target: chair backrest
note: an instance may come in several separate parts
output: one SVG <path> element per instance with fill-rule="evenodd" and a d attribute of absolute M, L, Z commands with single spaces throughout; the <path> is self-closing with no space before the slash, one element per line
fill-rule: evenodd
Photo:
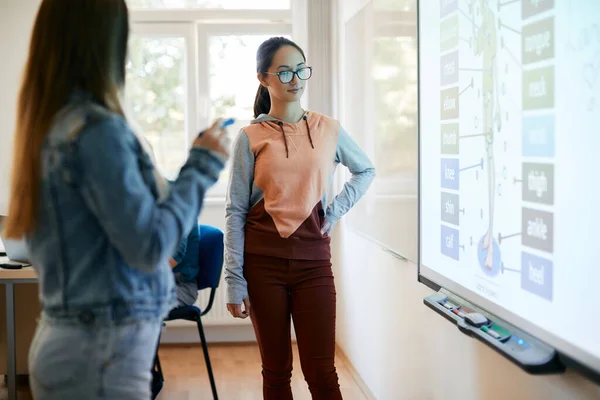
<path fill-rule="evenodd" d="M 215 289 L 219 286 L 224 260 L 224 234 L 220 229 L 206 225 L 199 225 L 197 230 L 193 230 L 197 236 L 196 238 L 188 237 L 188 245 L 186 253 L 186 258 L 190 252 L 190 244 L 194 249 L 189 256 L 194 257 L 198 264 L 199 270 L 196 279 L 198 286 L 198 290 L 209 288 Z"/>

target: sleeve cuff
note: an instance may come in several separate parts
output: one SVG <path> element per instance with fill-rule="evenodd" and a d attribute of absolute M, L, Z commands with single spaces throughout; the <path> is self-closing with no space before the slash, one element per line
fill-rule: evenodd
<path fill-rule="evenodd" d="M 196 168 L 204 173 L 215 181 L 219 178 L 221 172 L 225 166 L 225 161 L 223 157 L 214 152 L 200 148 L 192 148 L 190 151 L 190 156 L 187 164 Z"/>
<path fill-rule="evenodd" d="M 231 286 L 233 285 L 228 285 L 227 290 L 227 303 L 230 304 L 242 304 L 244 299 L 248 298 L 248 293 L 246 288 Z"/>

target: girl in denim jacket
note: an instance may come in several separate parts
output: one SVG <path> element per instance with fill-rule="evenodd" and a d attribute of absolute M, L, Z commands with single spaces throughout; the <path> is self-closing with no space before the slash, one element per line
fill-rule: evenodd
<path fill-rule="evenodd" d="M 32 262 L 39 278 L 42 315 L 30 349 L 29 364 L 31 390 L 37 400 L 102 399 L 150 399 L 150 373 L 162 319 L 176 303 L 173 275 L 168 262 L 177 244 L 196 223 L 205 193 L 216 181 L 228 156 L 227 138 L 217 122 L 194 141 L 187 161 L 168 191 L 159 188 L 153 163 L 128 124 L 120 99 L 125 83 L 125 65 L 129 28 L 126 0 L 43 0 L 35 22 L 19 100 L 10 204 L 4 233 L 7 238 L 26 238 Z"/>

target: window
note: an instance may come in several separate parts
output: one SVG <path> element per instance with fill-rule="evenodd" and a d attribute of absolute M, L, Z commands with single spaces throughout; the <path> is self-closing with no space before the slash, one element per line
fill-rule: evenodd
<path fill-rule="evenodd" d="M 401 179 L 407 176 L 415 177 L 417 173 L 417 85 L 417 53 L 415 37 L 378 37 L 373 40 L 373 61 L 371 73 L 375 106 L 374 130 L 376 163 L 378 172 L 378 179 L 385 180 Z M 390 185 L 384 184 L 376 187 L 379 194 L 390 189 Z"/>
<path fill-rule="evenodd" d="M 374 0 L 373 4 L 377 11 L 403 11 L 405 12 L 410 11 L 416 11 L 416 0 Z"/>
<path fill-rule="evenodd" d="M 371 48 L 371 55 L 366 70 L 369 75 L 367 81 L 373 105 L 370 116 L 373 141 L 372 145 L 374 162 L 377 168 L 377 177 L 374 184 L 375 193 L 379 196 L 402 196 L 408 194 L 415 194 L 417 187 L 418 159 L 418 112 L 417 59 L 416 0 L 374 0 L 370 22 L 371 26 L 368 44 Z"/>
<path fill-rule="evenodd" d="M 417 185 L 417 134 L 418 114 L 416 15 L 412 12 L 387 10 L 395 4 L 403 7 L 410 2 L 393 2 L 386 0 L 375 0 L 348 22 L 346 27 L 347 45 L 345 53 L 344 106 L 345 110 L 361 110 L 361 112 L 350 112 L 344 119 L 349 131 L 357 135 L 356 139 L 367 152 L 373 161 L 377 170 L 377 174 L 372 191 L 376 196 L 402 196 L 415 194 Z"/>
<path fill-rule="evenodd" d="M 418 203 L 417 198 L 418 183 L 417 80 L 417 56 L 416 13 L 404 10 L 414 8 L 416 1 L 372 0 L 345 23 L 345 35 L 344 64 L 342 86 L 345 94 L 342 98 L 345 115 L 344 122 L 351 133 L 367 152 L 376 167 L 377 175 L 369 192 L 348 214 L 346 220 L 348 227 L 380 245 L 403 255 L 412 261 L 416 260 L 417 243 L 414 231 L 417 226 Z"/>
<path fill-rule="evenodd" d="M 211 106 L 210 113 L 211 120 L 217 117 L 234 117 L 237 121 L 229 130 L 232 135 L 236 135 L 243 127 L 248 125 L 253 117 L 253 109 L 255 96 L 259 85 L 256 75 L 256 52 L 261 43 L 273 35 L 249 35 L 217 35 L 209 37 L 209 56 L 210 68 L 209 81 L 210 102 Z M 228 169 L 223 174 L 215 190 L 224 193 L 229 176 Z M 235 54 L 235 61 L 232 61 L 231 54 Z M 284 36 L 289 38 L 289 35 L 281 34 L 276 36 Z"/>
<path fill-rule="evenodd" d="M 161 12 L 151 17 L 156 19 L 148 22 L 146 14 L 142 23 L 133 9 L 132 14 L 132 30 L 127 67 L 126 100 L 135 123 L 153 147 L 158 169 L 168 178 L 174 179 L 187 159 L 190 144 L 201 128 L 205 128 L 217 117 L 234 117 L 237 123 L 228 129 L 233 138 L 243 126 L 248 125 L 253 117 L 253 106 L 258 83 L 256 76 L 256 51 L 262 42 L 272 36 L 291 37 L 291 24 L 285 22 L 259 23 L 249 20 L 244 24 L 238 12 L 231 16 L 231 21 L 222 18 L 229 15 L 227 10 L 221 11 L 219 23 L 194 20 L 199 14 L 189 13 L 191 21 L 179 20 L 169 23 L 159 20 Z M 211 7 L 249 3 L 236 1 L 166 0 L 130 0 L 129 5 L 161 6 L 167 7 L 188 6 L 193 3 L 198 7 Z M 221 198 L 225 196 L 229 174 L 226 169 L 217 183 L 207 196 Z M 287 2 L 262 0 L 252 2 L 254 9 L 258 4 L 283 3 Z"/>
<path fill-rule="evenodd" d="M 147 9 L 171 9 L 194 8 L 212 8 L 235 9 L 290 9 L 290 0 L 205 0 L 128 0 L 127 2 L 130 8 Z"/>
<path fill-rule="evenodd" d="M 186 158 L 186 148 L 184 144 L 187 138 L 185 130 L 186 98 L 185 39 L 181 37 L 133 37 L 130 43 L 130 60 L 127 65 L 126 94 L 131 112 L 141 130 L 152 146 L 154 150 L 158 168 L 167 178 L 174 178 Z"/>
<path fill-rule="evenodd" d="M 133 24 L 129 47 L 125 95 L 128 108 L 134 120 L 136 127 L 148 140 L 152 146 L 159 171 L 169 179 L 175 178 L 186 159 L 189 148 L 190 139 L 197 128 L 197 119 L 195 101 L 196 93 L 194 89 L 197 81 L 191 66 L 193 62 L 195 49 L 194 28 L 192 24 Z"/>

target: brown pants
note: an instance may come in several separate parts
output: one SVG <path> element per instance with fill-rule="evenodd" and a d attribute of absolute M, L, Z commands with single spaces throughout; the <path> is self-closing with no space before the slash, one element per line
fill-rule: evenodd
<path fill-rule="evenodd" d="M 291 260 L 246 254 L 244 272 L 247 281 L 251 306 L 251 317 L 258 341 L 262 358 L 263 394 L 265 400 L 293 400 L 291 389 L 292 357 L 290 316 L 293 318 L 302 370 L 309 387 L 313 400 L 342 400 L 336 369 L 334 365 L 335 345 L 336 294 L 330 260 L 316 261 Z"/>

